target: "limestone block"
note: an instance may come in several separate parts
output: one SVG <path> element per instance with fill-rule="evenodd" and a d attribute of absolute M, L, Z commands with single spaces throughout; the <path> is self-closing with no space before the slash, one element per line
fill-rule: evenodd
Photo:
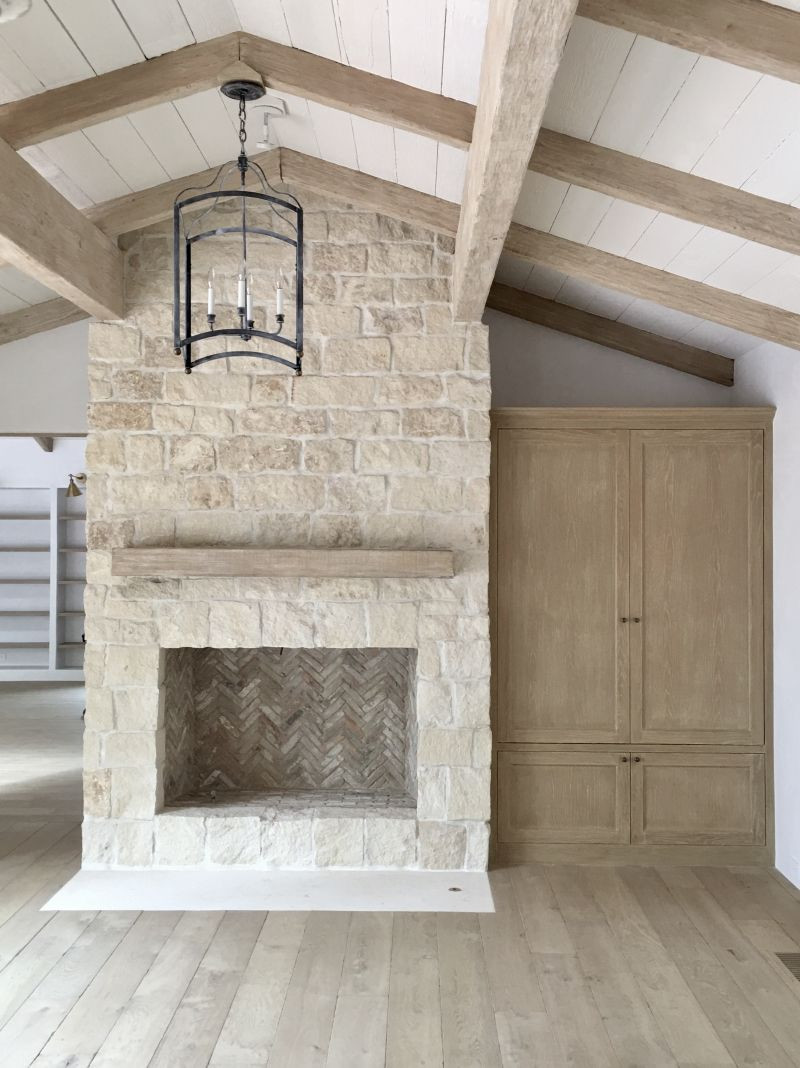
<path fill-rule="evenodd" d="M 343 302 L 360 304 L 365 303 L 391 303 L 393 299 L 393 288 L 391 278 L 367 275 L 368 276 L 340 276 L 338 280 L 338 299 Z"/>
<path fill-rule="evenodd" d="M 120 820 L 116 827 L 114 861 L 114 866 L 122 868 L 151 868 L 153 863 L 153 823 L 149 820 Z"/>
<path fill-rule="evenodd" d="M 473 731 L 466 729 L 423 727 L 419 731 L 417 758 L 420 765 L 471 766 L 473 751 Z"/>
<path fill-rule="evenodd" d="M 466 367 L 471 371 L 475 372 L 480 371 L 488 373 L 490 369 L 490 360 L 488 327 L 480 323 L 474 323 L 469 326 L 467 334 L 466 357 Z"/>
<path fill-rule="evenodd" d="M 464 682 L 456 682 L 453 687 L 454 707 L 454 721 L 459 726 L 480 728 L 489 725 L 490 692 L 488 679 L 476 679 Z"/>
<path fill-rule="evenodd" d="M 176 369 L 175 373 L 166 373 L 165 378 L 165 397 L 167 401 L 192 405 L 199 404 L 232 405 L 247 403 L 250 397 L 251 380 L 248 375 L 232 372 L 195 372 L 190 375 Z"/>
<path fill-rule="evenodd" d="M 147 430 L 153 428 L 151 404 L 139 402 L 126 402 L 104 401 L 90 403 L 88 407 L 88 425 L 94 430 Z"/>
<path fill-rule="evenodd" d="M 448 335 L 459 336 L 464 340 L 466 333 L 466 324 L 453 322 L 452 313 L 452 306 L 448 304 L 429 304 L 424 306 L 425 329 L 428 335 Z"/>
<path fill-rule="evenodd" d="M 364 542 L 361 517 L 352 515 L 323 515 L 314 516 L 312 522 L 310 541 L 314 547 L 360 547 Z"/>
<path fill-rule="evenodd" d="M 400 373 L 417 372 L 445 372 L 462 370 L 464 363 L 464 339 L 449 332 L 442 336 L 400 337 L 393 338 L 393 370 Z M 426 317 L 430 317 L 430 309 L 426 309 Z"/>
<path fill-rule="evenodd" d="M 279 377 L 278 375 L 257 378 L 253 381 L 252 388 L 251 402 L 253 405 L 282 406 L 288 403 L 292 380 L 284 374 Z"/>
<path fill-rule="evenodd" d="M 140 354 L 141 335 L 138 329 L 112 323 L 94 322 L 89 325 L 88 346 L 91 359 L 112 362 L 116 364 L 137 362 Z"/>
<path fill-rule="evenodd" d="M 375 400 L 378 405 L 395 406 L 429 405 L 441 400 L 445 394 L 442 379 L 437 375 L 419 376 L 405 374 L 385 375 L 378 379 Z"/>
<path fill-rule="evenodd" d="M 491 389 L 488 375 L 452 375 L 447 378 L 447 388 L 449 400 L 453 405 L 464 408 L 476 408 L 488 411 L 491 405 Z"/>
<path fill-rule="evenodd" d="M 473 767 L 479 768 L 490 767 L 492 758 L 492 737 L 491 730 L 487 727 L 474 730 L 473 734 L 472 753 L 472 763 Z"/>
<path fill-rule="evenodd" d="M 465 413 L 466 435 L 469 439 L 476 440 L 488 440 L 490 433 L 490 418 L 488 412 L 470 410 Z"/>
<path fill-rule="evenodd" d="M 315 302 L 330 302 L 336 299 L 337 289 L 337 277 L 327 273 L 304 273 L 304 299 L 310 303 Z"/>
<path fill-rule="evenodd" d="M 417 717 L 420 728 L 427 727 L 445 727 L 450 725 L 453 720 L 451 685 L 447 680 L 437 679 L 419 679 L 417 683 L 416 703 L 417 707 Z"/>
<path fill-rule="evenodd" d="M 156 815 L 155 820 L 155 854 L 154 859 L 156 867 L 197 867 L 203 864 L 205 856 L 206 830 L 205 821 L 199 817 L 183 817 L 175 813 Z"/>
<path fill-rule="evenodd" d="M 316 211 L 304 210 L 304 236 L 306 241 L 326 241 L 328 238 L 328 217 L 324 211 Z"/>
<path fill-rule="evenodd" d="M 417 661 L 418 675 L 421 680 L 434 680 L 439 678 L 441 674 L 441 665 L 438 647 L 438 643 L 428 641 L 419 643 Z"/>
<path fill-rule="evenodd" d="M 256 817 L 236 816 L 234 817 L 209 817 L 206 822 L 207 848 L 207 859 L 210 864 L 219 866 L 240 865 L 255 866 L 259 862 L 261 850 L 261 821 Z"/>
<path fill-rule="evenodd" d="M 377 441 L 364 441 L 359 444 L 356 466 L 359 471 L 366 473 L 392 474 L 406 472 L 421 472 L 427 470 L 429 459 L 429 448 L 427 444 L 412 442 L 375 440 Z"/>
<path fill-rule="evenodd" d="M 328 213 L 328 237 L 331 242 L 354 243 L 370 242 L 378 239 L 380 232 L 378 217 L 376 213 L 359 212 L 346 212 L 338 211 Z"/>
<path fill-rule="evenodd" d="M 233 421 L 232 410 L 199 406 L 193 409 L 194 415 L 191 425 L 191 430 L 195 433 L 212 435 L 216 437 L 226 436 L 232 433 L 233 427 Z"/>
<path fill-rule="evenodd" d="M 85 693 L 86 710 L 84 725 L 86 730 L 101 732 L 113 729 L 114 723 L 114 716 L 112 698 L 112 691 L 100 686 L 87 686 Z"/>
<path fill-rule="evenodd" d="M 484 678 L 490 674 L 490 647 L 488 641 L 477 640 L 470 642 L 444 642 L 441 646 L 444 672 L 454 679 Z"/>
<path fill-rule="evenodd" d="M 265 408 L 247 408 L 238 413 L 236 421 L 237 431 L 245 433 L 281 435 L 292 438 L 325 433 L 327 426 L 327 412 L 324 408 L 301 410 L 263 407 Z"/>
<path fill-rule="evenodd" d="M 233 507 L 233 490 L 229 479 L 218 476 L 207 475 L 186 479 L 185 486 L 187 503 L 190 508 L 215 510 Z"/>
<path fill-rule="evenodd" d="M 179 546 L 219 546 L 223 547 L 240 546 L 252 546 L 255 542 L 253 527 L 253 516 L 247 513 L 214 511 L 212 512 L 189 512 L 175 516 L 174 545 Z"/>
<path fill-rule="evenodd" d="M 464 867 L 470 871 L 486 871 L 488 867 L 489 855 L 490 823 L 471 821 L 466 824 L 467 843 Z"/>
<path fill-rule="evenodd" d="M 302 599 L 313 604 L 328 601 L 349 601 L 353 602 L 378 600 L 378 580 L 366 578 L 334 578 L 312 579 L 303 579 L 302 586 Z"/>
<path fill-rule="evenodd" d="M 402 427 L 405 434 L 412 437 L 439 438 L 459 438 L 464 437 L 464 424 L 462 415 L 459 411 L 449 408 L 430 408 L 410 409 L 402 412 Z"/>
<path fill-rule="evenodd" d="M 436 235 L 436 247 L 440 252 L 453 255 L 455 251 L 455 239 L 453 236 L 440 233 Z"/>
<path fill-rule="evenodd" d="M 112 768 L 111 779 L 111 813 L 114 818 L 141 819 L 151 819 L 161 804 L 157 772 L 155 768 L 130 768 Z"/>
<path fill-rule="evenodd" d="M 191 473 L 201 473 L 213 471 L 216 465 L 216 461 L 213 442 L 210 438 L 192 435 L 187 435 L 173 438 L 170 443 L 169 458 L 169 469 Z"/>
<path fill-rule="evenodd" d="M 213 602 L 210 607 L 210 643 L 212 647 L 219 648 L 239 647 L 244 648 L 255 648 L 261 646 L 261 625 L 260 608 L 258 604 L 243 602 Z"/>
<path fill-rule="evenodd" d="M 274 819 L 263 821 L 261 829 L 261 864 L 268 868 L 295 869 L 307 869 L 314 866 L 312 831 L 312 822 L 310 818 L 294 818 L 279 816 Z"/>
<path fill-rule="evenodd" d="M 369 515 L 364 518 L 364 538 L 362 544 L 380 548 L 403 548 L 418 547 L 424 544 L 422 517 L 411 513 L 399 514 L 395 513 L 383 515 Z"/>
<path fill-rule="evenodd" d="M 87 535 L 87 546 L 91 549 L 98 549 L 105 550 L 122 547 L 130 544 L 134 535 L 134 524 L 132 520 L 122 521 L 91 521 L 87 523 L 86 531 Z"/>
<path fill-rule="evenodd" d="M 165 602 L 158 605 L 157 615 L 160 637 L 160 643 L 163 648 L 192 647 L 204 647 L 209 645 L 209 603 L 199 602 Z"/>
<path fill-rule="evenodd" d="M 135 646 L 109 645 L 107 649 L 104 681 L 106 686 L 114 686 L 152 685 L 158 682 L 159 674 L 160 656 L 158 646 Z"/>
<path fill-rule="evenodd" d="M 108 366 L 101 364 L 94 364 L 89 366 L 88 371 L 89 397 L 90 401 L 99 401 L 112 399 L 112 390 L 111 379 Z"/>
<path fill-rule="evenodd" d="M 451 283 L 449 278 L 440 276 L 425 278 L 397 278 L 394 283 L 394 299 L 399 304 L 426 304 L 432 302 L 450 303 L 451 297 Z"/>
<path fill-rule="evenodd" d="M 112 503 L 115 511 L 135 514 L 150 510 L 173 510 L 182 508 L 187 497 L 186 485 L 182 476 L 168 476 L 157 474 L 145 475 L 117 476 L 112 483 Z"/>
<path fill-rule="evenodd" d="M 314 605 L 276 602 L 262 602 L 261 607 L 262 631 L 261 644 L 265 646 L 278 647 L 309 648 L 313 647 L 314 621 Z"/>
<path fill-rule="evenodd" d="M 417 766 L 417 815 L 419 820 L 442 820 L 446 819 L 447 803 L 447 769 L 442 767 Z"/>
<path fill-rule="evenodd" d="M 330 375 L 319 376 L 305 374 L 292 380 L 292 403 L 301 406 L 343 406 L 358 407 L 370 405 L 373 401 L 376 381 L 374 377 L 352 375 L 339 377 Z"/>
<path fill-rule="evenodd" d="M 159 736 L 163 747 L 163 732 L 137 731 L 124 731 L 118 722 L 116 730 L 106 736 L 104 746 L 104 758 L 105 766 L 111 768 L 154 768 L 158 758 Z"/>
<path fill-rule="evenodd" d="M 381 236 L 386 240 L 397 241 L 434 242 L 434 233 L 429 229 L 390 215 L 380 215 L 379 220 Z"/>
<path fill-rule="evenodd" d="M 400 430 L 400 415 L 395 411 L 383 411 L 379 410 L 365 411 L 360 411 L 341 409 L 332 409 L 330 413 L 331 430 L 333 434 L 345 437 L 362 438 L 373 437 L 382 438 L 398 436 Z"/>
<path fill-rule="evenodd" d="M 83 820 L 82 829 L 82 863 L 85 868 L 106 868 L 112 865 L 114 858 L 114 854 L 116 831 L 116 824 L 112 821 L 91 818 L 87 815 Z"/>
<path fill-rule="evenodd" d="M 343 337 L 354 336 L 360 333 L 361 317 L 359 308 L 351 305 L 329 303 L 312 305 L 308 307 L 304 323 L 305 328 L 310 333 L 316 333 L 326 337 L 338 336 Z"/>
<path fill-rule="evenodd" d="M 359 603 L 323 603 L 315 605 L 314 647 L 363 647 L 367 644 L 365 614 L 364 606 Z"/>
<path fill-rule="evenodd" d="M 88 817 L 103 818 L 109 818 L 111 811 L 111 772 L 107 769 L 84 770 L 83 781 L 84 815 Z"/>
<path fill-rule="evenodd" d="M 490 768 L 450 767 L 449 772 L 449 782 L 446 811 L 448 820 L 488 820 L 490 816 Z"/>
<path fill-rule="evenodd" d="M 391 350 L 388 338 L 380 337 L 355 337 L 346 339 L 342 338 L 330 338 L 326 340 L 322 360 L 322 368 L 325 373 L 356 373 L 389 371 L 391 363 Z"/>
<path fill-rule="evenodd" d="M 155 372 L 146 372 L 136 369 L 118 369 L 113 372 L 112 379 L 113 396 L 119 400 L 135 401 L 150 400 L 160 400 L 163 392 L 163 376 Z"/>
<path fill-rule="evenodd" d="M 127 689 L 117 689 L 113 691 L 113 704 L 115 723 L 120 731 L 157 731 L 164 727 L 164 697 L 163 690 L 155 686 L 138 686 Z"/>
<path fill-rule="evenodd" d="M 303 474 L 278 474 L 270 475 L 241 477 L 237 484 L 237 499 L 239 508 L 261 510 L 311 512 L 322 507 L 325 500 L 325 480 L 319 476 Z"/>
<path fill-rule="evenodd" d="M 476 478 L 469 480 L 465 488 L 464 499 L 464 507 L 466 511 L 481 514 L 486 514 L 489 508 L 490 492 L 490 486 L 488 477 L 484 478 Z"/>
<path fill-rule="evenodd" d="M 362 244 L 338 244 L 320 243 L 311 243 L 308 247 L 311 253 L 309 267 L 310 271 L 336 274 L 359 274 L 365 272 L 367 260 L 367 246 Z"/>
<path fill-rule="evenodd" d="M 432 472 L 441 473 L 462 478 L 478 478 L 488 476 L 490 460 L 490 442 L 461 442 L 443 441 L 441 442 L 432 442 L 430 446 L 430 468 Z"/>
<path fill-rule="evenodd" d="M 300 463 L 301 448 L 299 443 L 279 437 L 254 437 L 250 435 L 243 435 L 220 440 L 217 445 L 220 469 L 232 472 L 256 473 L 264 471 L 279 471 L 296 469 Z"/>
<path fill-rule="evenodd" d="M 390 495 L 389 500 L 391 509 L 401 511 L 426 512 L 450 512 L 459 511 L 462 506 L 462 481 L 457 478 L 436 477 L 428 476 L 408 476 L 390 477 L 389 482 Z"/>
<path fill-rule="evenodd" d="M 365 866 L 380 868 L 413 868 L 416 864 L 416 819 L 412 816 L 408 818 L 385 818 L 377 817 L 365 818 Z"/>
<path fill-rule="evenodd" d="M 103 433 L 91 432 L 87 439 L 85 460 L 86 470 L 90 473 L 124 469 L 126 464 L 125 451 L 125 437 L 118 433 Z"/>
<path fill-rule="evenodd" d="M 364 818 L 321 817 L 313 819 L 313 836 L 314 862 L 316 867 L 325 868 L 333 867 L 362 868 L 364 861 Z"/>
<path fill-rule="evenodd" d="M 410 603 L 391 603 L 378 602 L 367 605 L 368 645 L 378 648 L 414 648 L 417 642 L 417 606 Z"/>
<path fill-rule="evenodd" d="M 375 305 L 371 305 L 364 308 L 363 330 L 365 334 L 387 335 L 410 334 L 418 334 L 422 332 L 424 324 L 421 311 L 416 307 L 398 307 Z"/>
<path fill-rule="evenodd" d="M 126 473 L 145 472 L 150 474 L 162 471 L 164 467 L 164 446 L 160 438 L 149 435 L 128 435 L 126 445 Z"/>
<path fill-rule="evenodd" d="M 306 440 L 303 449 L 303 461 L 305 469 L 317 473 L 329 473 L 352 472 L 354 468 L 355 442 L 340 439 Z"/>
<path fill-rule="evenodd" d="M 465 864 L 466 842 L 466 832 L 464 826 L 435 822 L 420 822 L 418 827 L 419 845 L 419 868 L 425 870 L 463 870 Z"/>
<path fill-rule="evenodd" d="M 404 242 L 395 244 L 389 243 L 374 243 L 369 246 L 368 265 L 371 273 L 382 275 L 428 275 L 432 274 L 433 250 L 431 245 L 419 243 Z"/>
<path fill-rule="evenodd" d="M 380 476 L 361 475 L 354 478 L 343 476 L 328 480 L 326 507 L 329 511 L 347 513 L 384 511 L 386 504 L 386 483 L 384 478 Z"/>
<path fill-rule="evenodd" d="M 463 550 L 487 546 L 488 536 L 488 515 L 481 516 L 444 514 L 426 515 L 424 519 L 424 542 L 428 548 L 444 548 L 452 550 Z"/>
<path fill-rule="evenodd" d="M 160 431 L 170 432 L 177 431 L 188 431 L 193 425 L 195 410 L 190 404 L 154 404 L 152 412 L 153 428 Z"/>

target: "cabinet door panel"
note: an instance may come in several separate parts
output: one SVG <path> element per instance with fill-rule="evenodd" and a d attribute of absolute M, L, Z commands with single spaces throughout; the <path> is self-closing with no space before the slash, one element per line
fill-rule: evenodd
<path fill-rule="evenodd" d="M 631 646 L 631 735 L 633 742 L 760 744 L 764 739 L 763 610 L 763 437 L 761 430 L 632 431 L 631 435 L 631 614 L 642 622 L 629 625 Z"/>
<path fill-rule="evenodd" d="M 631 841 L 636 844 L 757 845 L 765 842 L 765 795 L 764 756 L 751 754 L 660 754 L 646 753 L 631 765 Z"/>
<path fill-rule="evenodd" d="M 609 752 L 522 752 L 500 751 L 497 756 L 499 843 L 628 843 L 630 835 L 630 765 L 625 754 Z"/>
<path fill-rule="evenodd" d="M 619 618 L 627 614 L 628 438 L 627 431 L 583 430 L 570 431 L 505 430 L 498 432 L 496 510 L 496 575 L 497 723 L 500 742 L 626 742 L 629 735 L 628 628 Z"/>

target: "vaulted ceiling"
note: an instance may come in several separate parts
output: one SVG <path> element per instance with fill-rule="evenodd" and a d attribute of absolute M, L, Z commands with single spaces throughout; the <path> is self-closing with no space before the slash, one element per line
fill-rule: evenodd
<path fill-rule="evenodd" d="M 572 317 L 570 333 L 600 329 L 590 315 L 603 317 L 608 343 L 648 346 L 629 326 L 680 342 L 689 348 L 736 357 L 754 347 L 756 335 L 800 346 L 800 213 L 782 208 L 800 202 L 800 55 L 791 55 L 800 38 L 800 17 L 757 0 L 681 0 L 670 5 L 649 0 L 583 0 L 569 34 L 544 115 L 543 132 L 514 210 L 515 223 L 497 269 L 498 288 L 489 303 L 565 330 L 570 307 L 591 317 Z M 28 16 L 0 26 L 0 104 L 30 97 L 240 30 L 450 99 L 475 104 L 490 0 L 35 0 Z M 0 106 L 0 132 L 41 175 L 80 210 L 102 217 L 98 206 L 231 159 L 237 145 L 233 109 L 217 90 L 189 82 L 184 90 L 91 124 L 31 143 L 10 138 Z M 464 110 L 448 107 L 434 117 L 429 98 L 408 98 L 404 115 L 393 119 L 390 95 L 379 108 L 353 106 L 339 85 L 329 94 L 279 79 L 270 92 L 286 101 L 289 114 L 274 124 L 275 137 L 284 148 L 455 204 L 460 203 L 467 163 Z M 0 312 L 31 318 L 27 309 L 55 295 L 31 274 L 6 265 L 0 268 Z M 706 30 L 719 17 L 718 47 L 709 47 L 694 18 L 702 7 Z M 59 106 L 45 96 L 44 128 L 58 129 Z M 711 360 L 708 376 L 724 382 L 729 375 Z M 382 186 L 371 186 L 376 204 L 389 195 Z M 257 122 L 251 124 L 251 152 L 261 133 Z M 673 366 L 680 366 L 681 349 L 675 348 Z M 752 27 L 764 27 L 764 43 Z"/>

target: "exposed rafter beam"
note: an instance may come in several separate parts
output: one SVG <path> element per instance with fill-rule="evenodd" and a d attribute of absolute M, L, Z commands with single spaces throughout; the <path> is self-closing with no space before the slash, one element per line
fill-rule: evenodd
<path fill-rule="evenodd" d="M 663 271 L 581 244 L 516 224 L 511 225 L 506 243 L 506 250 L 530 262 L 544 265 L 574 277 L 583 279 L 769 340 L 796 348 L 800 347 L 800 315 L 714 287 Z"/>
<path fill-rule="evenodd" d="M 734 361 L 729 358 L 662 337 L 632 326 L 618 322 L 507 286 L 495 283 L 490 290 L 487 307 L 563 333 L 578 337 L 628 354 L 726 386 L 732 386 L 734 382 Z"/>
<path fill-rule="evenodd" d="M 46 453 L 52 453 L 54 448 L 54 440 L 53 436 L 39 435 L 33 435 L 33 439 L 38 446 Z"/>
<path fill-rule="evenodd" d="M 582 16 L 682 48 L 790 81 L 800 82 L 800 14 L 757 0 L 652 0 L 581 0 L 578 11 Z"/>
<path fill-rule="evenodd" d="M 113 71 L 5 104 L 0 107 L 0 137 L 17 149 L 27 146 L 159 103 L 176 99 L 219 85 L 221 76 L 238 60 L 239 34 L 230 34 Z"/>
<path fill-rule="evenodd" d="M 5 142 L 0 141 L 0 257 L 91 314 L 110 319 L 119 318 L 124 314 L 122 254 L 112 241 L 94 225 Z"/>
<path fill-rule="evenodd" d="M 548 130 L 542 130 L 533 153 L 531 169 L 539 173 L 710 227 L 795 254 L 800 254 L 800 209 L 690 174 Z"/>
<path fill-rule="evenodd" d="M 519 196 L 569 29 L 574 17 L 577 0 L 490 0 L 474 129 L 469 152 L 455 252 L 453 275 L 453 312 L 455 320 L 468 321 L 480 319 L 517 200 Z"/>
<path fill-rule="evenodd" d="M 78 322 L 89 318 L 89 314 L 65 299 L 57 298 L 0 316 L 0 345 L 4 345 L 39 333 Z"/>

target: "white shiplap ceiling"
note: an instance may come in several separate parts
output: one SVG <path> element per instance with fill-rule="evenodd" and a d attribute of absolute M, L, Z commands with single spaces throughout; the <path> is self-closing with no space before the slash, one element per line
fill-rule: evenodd
<path fill-rule="evenodd" d="M 0 103 L 88 77 L 239 28 L 437 93 L 475 102 L 489 0 L 34 0 L 31 14 L 0 27 Z M 573 25 L 544 121 L 552 129 L 788 203 L 800 202 L 800 87 L 580 18 Z M 800 260 L 793 256 L 558 181 L 530 174 L 514 215 L 518 222 L 794 311 L 800 311 Z M 75 204 L 84 207 L 222 162 L 236 152 L 232 107 L 212 90 L 169 104 L 164 104 L 23 150 L 22 154 Z M 460 201 L 466 154 L 457 149 L 283 93 L 289 115 L 273 125 L 280 144 L 451 200 Z M 754 340 L 728 329 L 504 256 L 498 278 L 563 302 L 732 356 L 751 348 Z M 0 271 L 0 313 L 45 299 L 49 292 L 8 267 Z M 252 144 L 261 133 L 251 121 Z M 781 6 L 798 8 L 797 0 L 784 0 Z"/>

